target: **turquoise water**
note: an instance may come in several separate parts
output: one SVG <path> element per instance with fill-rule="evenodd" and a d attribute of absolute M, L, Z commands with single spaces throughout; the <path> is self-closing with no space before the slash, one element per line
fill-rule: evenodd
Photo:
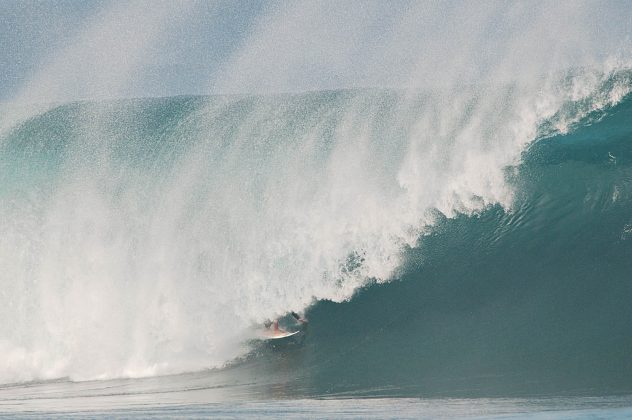
<path fill-rule="evenodd" d="M 559 96 L 553 110 L 529 116 L 530 90 L 508 85 L 494 91 L 460 90 L 458 116 L 453 113 L 454 98 L 434 91 L 412 95 L 390 90 L 346 90 L 270 96 L 200 96 L 54 104 L 23 119 L 0 136 L 0 210 L 1 314 L 0 412 L 47 418 L 53 413 L 81 417 L 339 417 L 346 418 L 491 417 L 596 418 L 632 416 L 628 394 L 632 391 L 632 309 L 632 109 L 630 72 L 603 73 L 582 98 Z M 310 322 L 303 342 L 274 349 L 255 340 L 264 321 L 291 311 L 302 311 Z M 581 83 L 581 77 L 570 75 L 561 83 Z"/>
<path fill-rule="evenodd" d="M 4 1 L 0 1 L 0 417 L 63 418 L 265 418 L 607 418 L 632 416 L 632 11 L 623 0 L 503 2 L 379 0 L 265 2 L 261 1 Z M 286 330 L 302 328 L 301 334 L 283 341 L 265 341 L 274 319 Z M 310 320 L 299 325 L 291 311 Z"/>

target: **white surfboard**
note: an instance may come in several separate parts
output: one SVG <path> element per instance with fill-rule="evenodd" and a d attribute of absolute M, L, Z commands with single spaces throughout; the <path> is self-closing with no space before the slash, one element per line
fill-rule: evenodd
<path fill-rule="evenodd" d="M 266 333 L 262 334 L 262 339 L 267 340 L 274 340 L 281 339 L 293 336 L 300 333 L 302 331 L 298 330 L 300 331 L 291 331 L 293 332 L 286 331 L 282 331 Z"/>

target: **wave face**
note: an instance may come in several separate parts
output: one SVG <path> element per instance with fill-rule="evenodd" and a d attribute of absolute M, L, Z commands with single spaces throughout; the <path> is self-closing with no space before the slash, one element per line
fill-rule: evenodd
<path fill-rule="evenodd" d="M 377 90 L 323 91 L 297 95 L 196 97 L 68 103 L 23 115 L 0 131 L 0 303 L 0 383 L 68 377 L 75 380 L 147 376 L 219 367 L 251 350 L 246 343 L 263 320 L 310 307 L 311 333 L 295 362 L 301 387 L 315 393 L 363 391 L 396 385 L 401 392 L 529 383 L 535 378 L 586 379 L 597 370 L 608 384 L 625 383 L 630 265 L 632 230 L 630 167 L 630 103 L 631 74 L 626 71 L 600 73 L 581 70 L 542 85 L 516 84 L 415 93 Z"/>
<path fill-rule="evenodd" d="M 607 112 L 593 114 L 568 132 L 541 139 L 525 150 L 522 161 L 509 176 L 516 192 L 511 210 L 495 205 L 475 214 L 440 219 L 420 240 L 419 246 L 406 252 L 404 273 L 400 281 L 363 288 L 353 300 L 341 305 L 325 302 L 316 305 L 311 312 L 310 348 L 299 364 L 304 375 L 297 383 L 320 394 L 331 393 L 373 395 L 447 395 L 476 396 L 539 395 L 569 393 L 620 393 L 632 390 L 632 336 L 628 330 L 632 320 L 632 186 L 632 97 Z"/>

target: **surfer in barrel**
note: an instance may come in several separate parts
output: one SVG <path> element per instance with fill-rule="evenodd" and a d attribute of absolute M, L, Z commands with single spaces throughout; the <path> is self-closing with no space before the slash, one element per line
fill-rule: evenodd
<path fill-rule="evenodd" d="M 306 324 L 308 321 L 295 312 L 291 310 L 290 315 L 293 317 L 300 323 L 302 324 Z"/>
<path fill-rule="evenodd" d="M 279 320 L 277 317 L 274 321 L 268 320 L 264 323 L 265 329 L 271 329 L 275 335 L 285 333 L 285 331 L 279 328 Z M 308 321 L 297 313 L 292 310 L 289 314 L 298 322 L 303 325 L 307 324 Z"/>

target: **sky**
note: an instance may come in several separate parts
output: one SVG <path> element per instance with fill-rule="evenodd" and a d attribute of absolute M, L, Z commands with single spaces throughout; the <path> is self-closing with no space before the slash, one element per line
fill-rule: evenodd
<path fill-rule="evenodd" d="M 626 1 L 533 1 L 517 2 L 495 1 L 476 2 L 464 1 L 271 1 L 96 1 L 92 0 L 20 1 L 0 1 L 0 102 L 64 101 L 118 97 L 168 96 L 186 94 L 292 92 L 311 90 L 363 87 L 425 87 L 455 83 L 479 83 L 544 74 L 566 67 L 591 65 L 629 56 L 632 30 L 632 9 Z"/>

